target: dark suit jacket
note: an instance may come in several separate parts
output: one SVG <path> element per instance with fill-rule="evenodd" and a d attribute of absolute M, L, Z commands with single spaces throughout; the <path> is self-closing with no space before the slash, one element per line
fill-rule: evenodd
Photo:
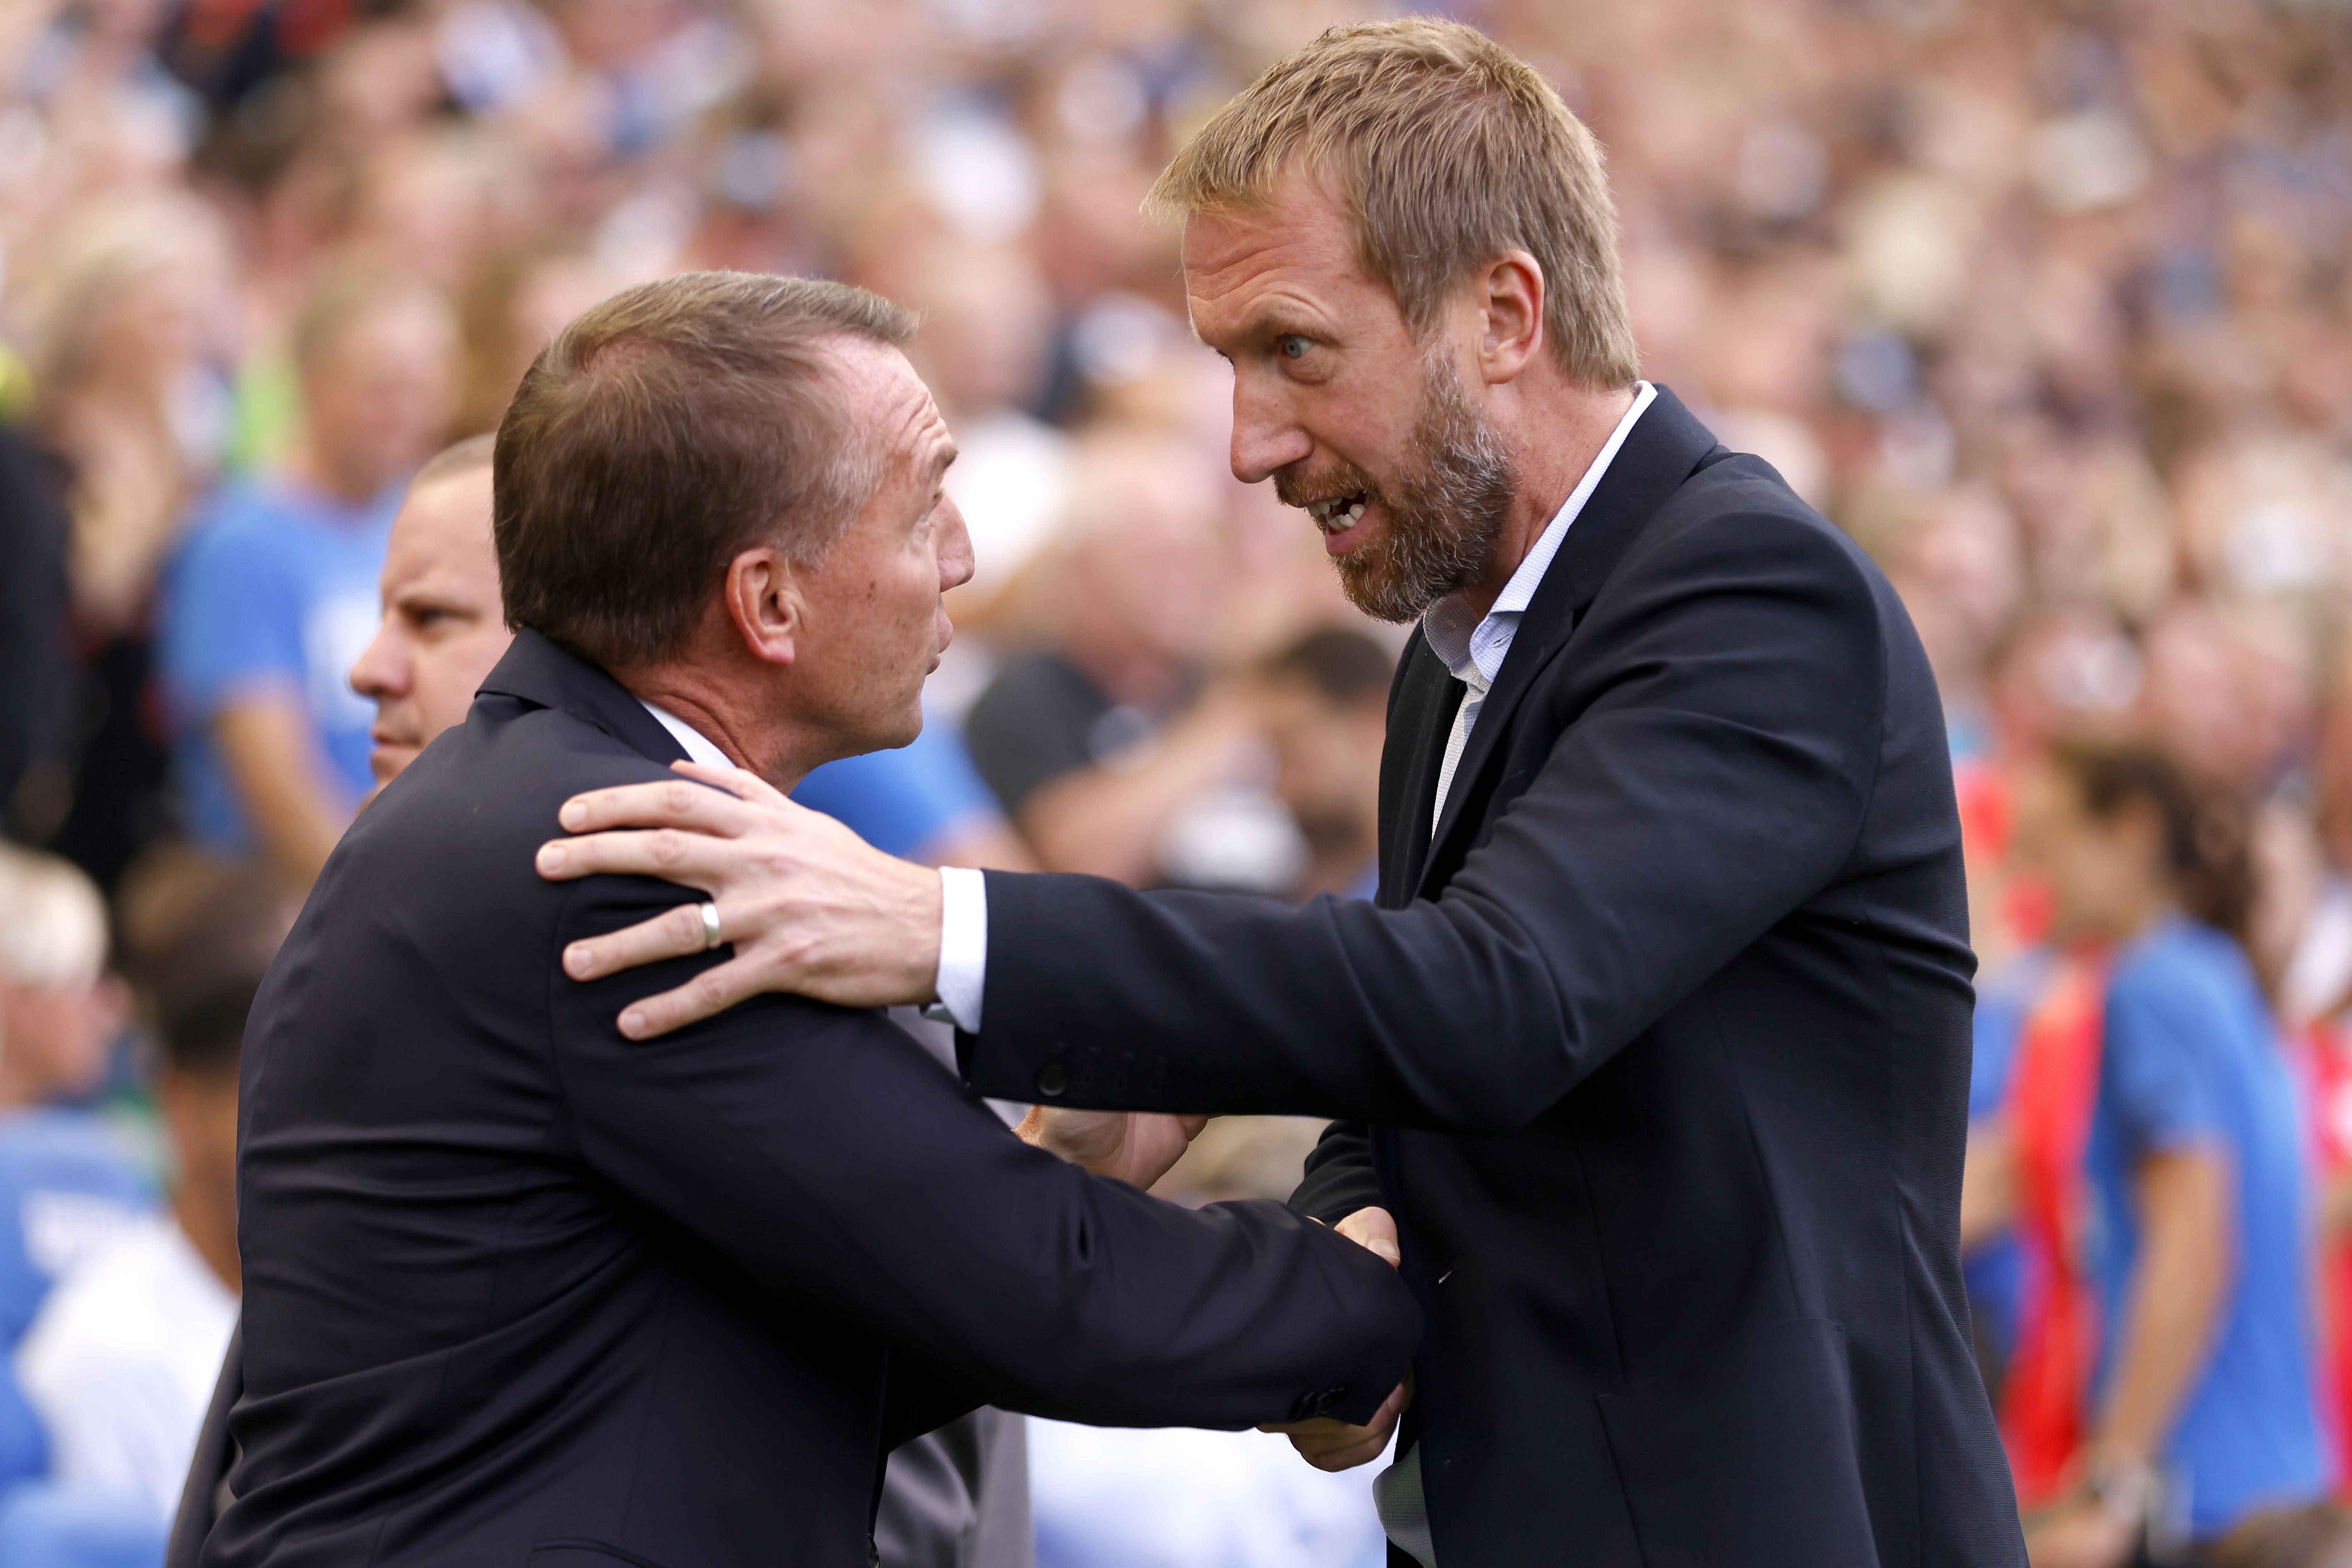
<path fill-rule="evenodd" d="M 887 1463 L 872 1531 L 879 1568 L 1034 1568 L 1035 1558 L 1030 1504 L 1025 1425 L 1019 1415 L 983 1406 L 896 1447 Z M 236 1456 L 227 1427 L 229 1413 L 242 1392 L 242 1327 L 230 1341 L 211 1402 L 202 1422 L 189 1472 L 167 1541 L 163 1568 L 198 1568 L 205 1541 L 226 1502 L 228 1474 Z"/>
<path fill-rule="evenodd" d="M 1663 389 L 1574 522 L 1521 623 L 1431 835 L 1433 784 L 1462 688 L 1418 637 L 1393 685 L 1382 782 L 1379 907 L 1323 898 L 1299 910 L 1204 894 L 1140 894 L 1087 878 L 991 875 L 983 1034 L 964 1043 L 969 1080 L 984 1092 L 1092 1105 L 1338 1115 L 1293 1203 L 1327 1220 L 1380 1203 L 1400 1219 L 1405 1269 L 1428 1317 L 1412 1416 L 1442 1568 L 2021 1564 L 2009 1476 L 1969 1347 L 1956 1243 L 1972 1005 L 1958 824 L 1937 690 L 1905 609 L 1871 562 L 1757 458 L 1730 455 Z"/>
<path fill-rule="evenodd" d="M 1384 1264 L 1276 1204 L 1181 1209 L 1023 1145 L 918 1044 L 878 1015 L 766 997 L 653 1043 L 626 1042 L 614 1026 L 625 1002 L 697 973 L 711 955 L 578 985 L 557 967 L 562 945 L 678 905 L 678 888 L 633 878 L 546 883 L 531 864 L 563 798 L 584 788 L 664 778 L 677 748 L 613 679 L 527 630 L 485 685 L 466 724 L 437 740 L 362 816 L 332 857 L 258 996 L 245 1048 L 239 1179 L 245 1389 L 232 1414 L 234 1499 L 206 1542 L 204 1563 L 727 1567 L 863 1564 L 886 1450 L 978 1402 L 1095 1423 L 1242 1426 L 1321 1407 L 1367 1415 L 1402 1371 L 1420 1327 L 1411 1295 Z"/>

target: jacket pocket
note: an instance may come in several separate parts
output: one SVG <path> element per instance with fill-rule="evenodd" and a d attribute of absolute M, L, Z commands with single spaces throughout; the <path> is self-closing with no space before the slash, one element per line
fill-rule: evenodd
<path fill-rule="evenodd" d="M 1734 1335 L 1670 1376 L 1638 1381 L 1596 1399 L 1647 1568 L 1708 1568 L 1730 1563 L 1748 1568 L 1875 1568 L 1878 1558 L 1858 1466 L 1851 1373 L 1843 1329 L 1831 1321 L 1800 1320 L 1756 1327 Z"/>
<path fill-rule="evenodd" d="M 651 1560 L 595 1541 L 542 1541 L 534 1547 L 527 1560 L 526 1568 L 662 1568 Z"/>

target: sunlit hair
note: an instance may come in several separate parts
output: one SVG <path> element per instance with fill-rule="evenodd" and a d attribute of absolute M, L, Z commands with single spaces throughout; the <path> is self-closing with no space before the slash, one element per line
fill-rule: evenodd
<path fill-rule="evenodd" d="M 105 965 L 108 942 L 106 910 L 99 890 L 80 870 L 58 857 L 0 843 L 0 982 L 43 989 L 90 984 L 99 978 Z"/>
<path fill-rule="evenodd" d="M 702 271 L 627 289 L 585 311 L 563 329 L 523 376 L 495 437 L 493 526 L 506 618 L 609 668 L 641 668 L 676 656 L 685 645 L 735 553 L 771 542 L 794 562 L 816 562 L 875 492 L 881 477 L 875 442 L 847 420 L 833 344 L 847 337 L 898 346 L 912 334 L 912 314 L 879 296 L 838 283 L 761 274 Z"/>
<path fill-rule="evenodd" d="M 1598 142 L 1537 72 L 1479 31 L 1454 22 L 1412 18 L 1333 28 L 1273 67 L 1219 111 L 1178 155 L 1153 187 L 1149 205 L 1175 217 L 1263 206 L 1284 174 L 1296 168 L 1328 182 L 1356 217 L 1360 264 L 1392 291 L 1408 324 L 1424 333 L 1436 322 L 1446 297 L 1470 271 L 1520 248 L 1537 260 L 1546 283 L 1545 328 L 1555 361 L 1571 379 L 1591 387 L 1623 388 L 1638 376 L 1638 359 L 1621 278 L 1614 212 Z"/>

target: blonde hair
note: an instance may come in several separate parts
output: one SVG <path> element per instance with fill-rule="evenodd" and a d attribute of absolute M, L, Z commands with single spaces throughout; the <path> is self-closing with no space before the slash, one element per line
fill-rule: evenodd
<path fill-rule="evenodd" d="M 227 241 L 218 218 L 195 197 L 144 195 L 97 205 L 71 220 L 44 248 L 34 269 L 30 314 L 35 346 L 30 367 L 35 401 L 44 406 L 73 391 L 86 373 L 94 335 L 107 319 L 110 306 L 124 290 L 152 274 L 186 266 L 201 251 L 225 262 Z"/>
<path fill-rule="evenodd" d="M 1446 296 L 1470 269 L 1519 248 L 1533 256 L 1544 275 L 1546 330 L 1556 363 L 1579 384 L 1616 388 L 1633 382 L 1639 366 L 1620 273 L 1614 211 L 1598 142 L 1535 70 L 1475 29 L 1453 22 L 1413 17 L 1332 28 L 1273 67 L 1219 111 L 1163 172 L 1147 201 L 1151 210 L 1176 216 L 1247 209 L 1269 202 L 1278 178 L 1295 166 L 1335 180 L 1357 223 L 1360 263 L 1394 293 L 1406 321 L 1418 332 L 1433 326 Z"/>
<path fill-rule="evenodd" d="M 103 973 L 108 947 L 107 916 L 102 898 L 89 878 L 70 863 L 56 856 L 0 843 L 0 981 L 41 989 L 92 984 Z"/>

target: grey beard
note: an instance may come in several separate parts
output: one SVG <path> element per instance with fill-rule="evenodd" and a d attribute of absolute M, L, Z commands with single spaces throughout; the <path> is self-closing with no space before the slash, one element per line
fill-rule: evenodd
<path fill-rule="evenodd" d="M 1384 622 L 1403 623 L 1416 619 L 1439 599 L 1466 587 L 1484 574 L 1493 561 L 1517 488 L 1517 470 L 1493 427 L 1468 405 L 1451 364 L 1433 360 L 1426 379 L 1426 406 L 1409 441 L 1410 468 L 1393 495 L 1381 492 L 1366 479 L 1360 489 L 1378 500 L 1388 525 L 1381 533 L 1336 563 L 1345 594 L 1363 612 Z"/>

